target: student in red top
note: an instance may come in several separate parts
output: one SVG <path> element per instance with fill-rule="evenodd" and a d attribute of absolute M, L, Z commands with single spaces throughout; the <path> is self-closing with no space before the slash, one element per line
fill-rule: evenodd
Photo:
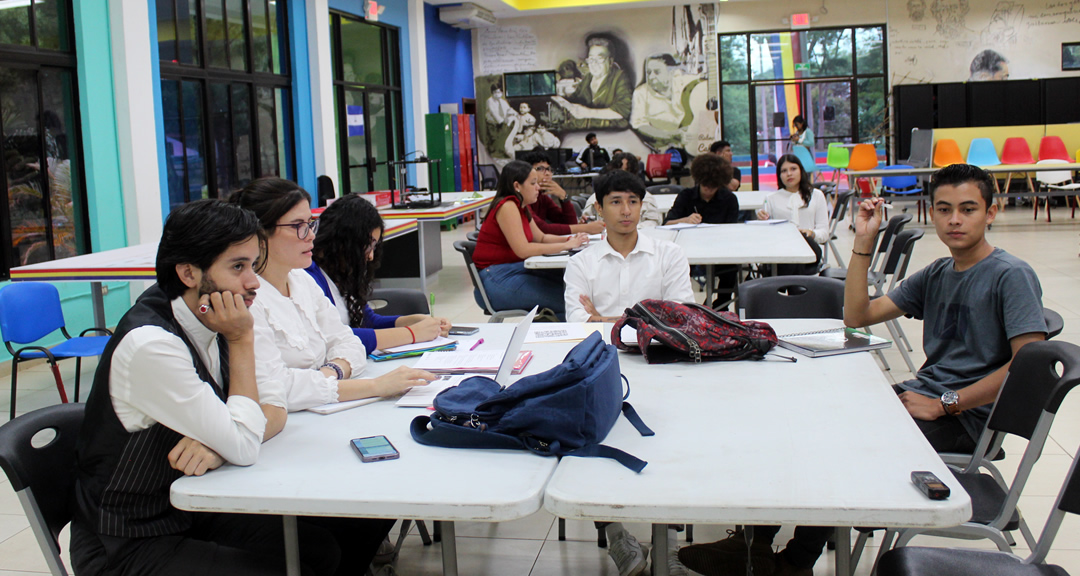
<path fill-rule="evenodd" d="M 522 161 L 513 161 L 506 165 L 500 176 L 496 194 L 481 228 L 473 258 L 492 306 L 497 310 L 530 309 L 534 306 L 551 309 L 561 321 L 565 316 L 563 296 L 562 270 L 534 270 L 525 268 L 524 261 L 528 257 L 555 253 L 581 246 L 587 241 L 587 235 L 558 236 L 542 232 L 525 206 L 535 203 L 540 194 L 539 177 L 530 164 Z M 483 308 L 482 300 L 478 292 L 473 292 L 477 303 Z"/>

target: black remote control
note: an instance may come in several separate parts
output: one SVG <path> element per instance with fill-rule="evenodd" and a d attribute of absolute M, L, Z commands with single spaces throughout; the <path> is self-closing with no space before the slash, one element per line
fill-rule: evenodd
<path fill-rule="evenodd" d="M 948 498 L 950 494 L 950 489 L 935 475 L 928 471 L 913 471 L 911 474 L 911 481 L 931 500 L 943 500 Z"/>

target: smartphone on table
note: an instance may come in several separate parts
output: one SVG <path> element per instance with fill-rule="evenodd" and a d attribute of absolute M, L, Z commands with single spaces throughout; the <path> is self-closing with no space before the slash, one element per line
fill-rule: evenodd
<path fill-rule="evenodd" d="M 395 459 L 399 458 L 399 453 L 384 435 L 360 438 L 351 440 L 352 445 L 359 455 L 363 463 Z"/>
<path fill-rule="evenodd" d="M 452 326 L 449 331 L 449 335 L 456 336 L 469 336 L 475 334 L 479 332 L 479 328 L 475 327 L 459 326 Z"/>

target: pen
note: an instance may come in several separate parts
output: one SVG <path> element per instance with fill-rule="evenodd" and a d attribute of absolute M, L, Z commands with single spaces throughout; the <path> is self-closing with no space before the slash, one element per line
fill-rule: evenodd
<path fill-rule="evenodd" d="M 471 351 L 475 350 L 478 346 L 484 342 L 484 338 L 480 338 L 470 349 L 470 351 Z"/>

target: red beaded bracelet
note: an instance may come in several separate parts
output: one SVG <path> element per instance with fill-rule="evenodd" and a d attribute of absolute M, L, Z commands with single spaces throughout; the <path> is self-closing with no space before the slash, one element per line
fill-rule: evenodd
<path fill-rule="evenodd" d="M 411 327 L 407 326 L 405 326 L 406 328 L 410 333 L 412 337 L 412 343 L 415 343 L 416 341 L 415 333 L 411 330 Z"/>

